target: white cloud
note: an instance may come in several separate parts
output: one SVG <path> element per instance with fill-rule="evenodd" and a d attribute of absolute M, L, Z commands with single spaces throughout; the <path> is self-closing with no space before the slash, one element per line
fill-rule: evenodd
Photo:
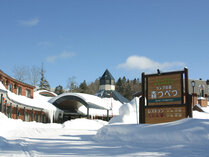
<path fill-rule="evenodd" d="M 55 62 L 56 58 L 57 59 L 59 58 L 56 56 L 48 56 L 46 59 L 46 60 L 48 63 L 52 63 Z"/>
<path fill-rule="evenodd" d="M 34 18 L 26 20 L 20 20 L 19 23 L 20 25 L 30 27 L 38 25 L 39 21 L 40 22 L 39 18 L 35 17 L 37 18 Z"/>
<path fill-rule="evenodd" d="M 138 70 L 142 71 L 142 70 L 150 72 L 156 71 L 158 69 L 162 70 L 166 70 L 178 68 L 181 68 L 185 66 L 185 63 L 181 62 L 168 62 L 160 63 L 143 56 L 138 56 L 134 55 L 136 56 L 131 56 L 127 58 L 126 62 L 118 65 L 118 68 L 121 68 L 129 70 Z"/>
<path fill-rule="evenodd" d="M 64 58 L 62 59 L 71 57 L 75 56 L 75 53 L 71 52 L 70 52 L 65 51 L 60 54 L 60 58 Z"/>
<path fill-rule="evenodd" d="M 46 58 L 46 61 L 49 63 L 53 63 L 57 60 L 61 59 L 65 59 L 75 56 L 75 53 L 71 52 L 69 52 L 65 51 L 57 55 L 49 56 Z"/>

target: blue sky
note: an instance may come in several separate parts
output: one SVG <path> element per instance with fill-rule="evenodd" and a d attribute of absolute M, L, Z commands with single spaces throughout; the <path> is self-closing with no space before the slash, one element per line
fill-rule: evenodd
<path fill-rule="evenodd" d="M 140 78 L 142 72 L 149 73 L 155 72 L 159 67 L 162 71 L 181 70 L 186 66 L 189 70 L 189 77 L 193 79 L 209 79 L 208 61 L 209 59 L 209 0 L 61 0 L 20 0 L 16 1 L 6 0 L 0 0 L 0 51 L 1 57 L 0 68 L 6 73 L 12 76 L 12 71 L 15 65 L 22 66 L 40 66 L 43 61 L 46 72 L 46 78 L 52 87 L 59 85 L 67 86 L 68 77 L 75 77 L 78 84 L 84 80 L 91 82 L 102 75 L 105 69 L 109 69 L 116 80 L 120 77 L 125 76 L 130 79 L 136 78 Z"/>

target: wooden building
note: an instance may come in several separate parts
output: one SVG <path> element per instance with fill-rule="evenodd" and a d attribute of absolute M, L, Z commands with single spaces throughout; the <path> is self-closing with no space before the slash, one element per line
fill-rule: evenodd
<path fill-rule="evenodd" d="M 27 122 L 33 121 L 45 123 L 54 122 L 61 122 L 62 118 L 62 112 L 64 111 L 58 110 L 57 109 L 58 113 L 58 117 L 53 116 L 53 119 L 50 119 L 52 115 L 50 115 L 51 113 L 47 111 L 49 111 L 46 107 L 42 106 L 44 104 L 37 105 L 38 101 L 35 101 L 34 96 L 34 91 L 35 87 L 31 85 L 21 82 L 9 76 L 2 71 L 0 69 L 0 112 L 4 113 L 7 117 L 14 119 L 20 119 L 24 121 L 29 121 Z M 45 95 L 48 94 L 49 96 L 53 96 L 51 93 L 43 92 L 39 94 Z M 18 97 L 18 99 L 11 98 L 12 93 L 13 93 L 13 97 Z M 56 107 L 51 104 L 55 109 Z M 19 96 L 24 96 L 22 97 Z"/>
<path fill-rule="evenodd" d="M 31 85 L 21 82 L 13 78 L 6 74 L 1 70 L 0 71 L 0 80 L 7 90 L 8 90 L 18 95 L 20 95 L 25 96 L 29 98 L 33 98 L 33 95 L 35 87 Z"/>
<path fill-rule="evenodd" d="M 209 106 L 208 105 L 209 89 L 209 80 L 205 81 L 201 79 L 197 80 L 193 80 L 189 79 L 189 93 L 192 94 L 193 100 L 193 101 L 192 105 L 194 106 L 196 104 L 200 104 L 200 106 L 205 107 Z"/>

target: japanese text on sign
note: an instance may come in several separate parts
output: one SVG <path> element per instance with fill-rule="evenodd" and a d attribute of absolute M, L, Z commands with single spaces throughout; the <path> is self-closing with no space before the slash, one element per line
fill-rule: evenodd
<path fill-rule="evenodd" d="M 179 74 L 171 74 L 173 75 L 163 76 L 157 76 L 148 78 L 148 101 L 149 105 L 156 105 L 169 104 L 173 103 L 174 104 L 180 104 L 181 102 L 181 75 Z"/>

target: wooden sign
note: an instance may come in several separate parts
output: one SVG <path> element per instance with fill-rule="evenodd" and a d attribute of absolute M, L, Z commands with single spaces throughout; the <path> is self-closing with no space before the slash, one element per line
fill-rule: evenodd
<path fill-rule="evenodd" d="M 158 106 L 150 108 L 147 107 L 145 110 L 145 122 L 149 124 L 161 123 L 174 121 L 182 119 L 186 117 L 186 108 L 185 106 L 181 106 L 175 107 L 176 106 L 164 107 L 156 107 Z"/>
<path fill-rule="evenodd" d="M 158 105 L 177 104 L 181 104 L 183 103 L 182 92 L 182 87 L 183 85 L 181 72 L 176 74 L 160 75 L 156 75 L 148 77 L 147 80 L 148 90 L 147 92 L 148 106 L 151 105 Z"/>
<path fill-rule="evenodd" d="M 140 103 L 139 112 L 140 110 L 139 119 L 140 123 L 146 123 L 151 124 L 169 122 L 179 120 L 188 117 L 192 117 L 192 104 L 191 97 L 188 93 L 188 70 L 186 67 L 183 71 L 166 72 L 162 73 L 158 72 L 157 74 L 151 74 L 145 75 L 145 73 L 142 73 L 142 96 L 140 99 Z"/>

